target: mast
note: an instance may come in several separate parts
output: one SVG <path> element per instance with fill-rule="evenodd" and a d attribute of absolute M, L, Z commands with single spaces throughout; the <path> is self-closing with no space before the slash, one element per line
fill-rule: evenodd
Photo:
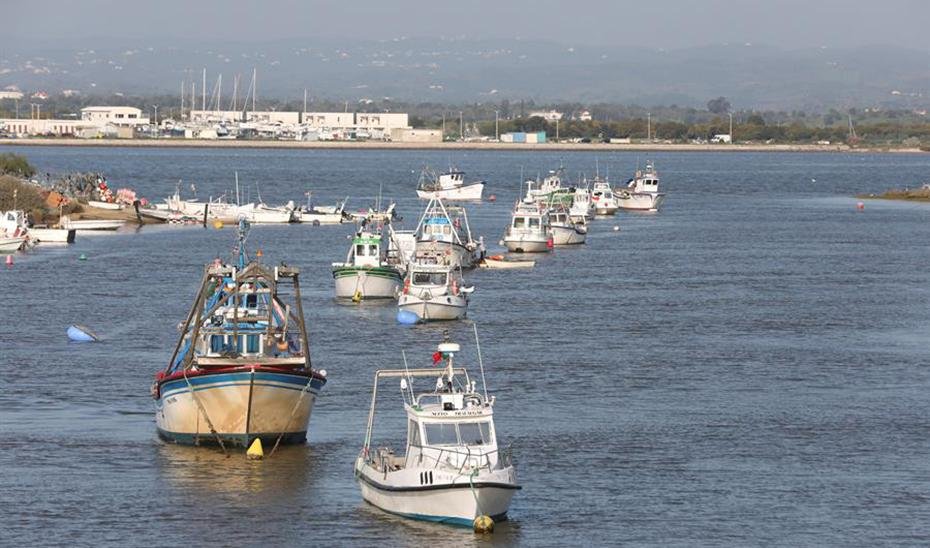
<path fill-rule="evenodd" d="M 206 111 L 206 68 L 203 68 L 202 77 L 202 111 Z"/>
<path fill-rule="evenodd" d="M 252 97 L 252 112 L 254 113 L 256 110 L 257 83 L 257 69 L 253 66 L 253 76 L 252 81 L 253 79 L 252 86 L 253 90 Z"/>

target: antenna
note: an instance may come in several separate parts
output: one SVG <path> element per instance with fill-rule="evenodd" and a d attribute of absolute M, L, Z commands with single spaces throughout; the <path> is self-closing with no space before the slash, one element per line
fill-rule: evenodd
<path fill-rule="evenodd" d="M 476 343 L 478 354 L 479 366 L 481 375 L 484 394 L 485 402 L 489 401 L 488 400 L 488 396 L 482 357 L 481 352 L 477 329 L 477 325 L 473 323 L 473 327 Z"/>
<path fill-rule="evenodd" d="M 404 363 L 404 367 L 407 379 L 407 384 L 410 389 L 410 405 L 413 406 L 414 404 L 413 398 L 412 381 L 409 370 L 406 355 L 404 350 L 402 348 L 402 355 Z M 403 390 L 402 392 L 402 398 L 403 396 Z"/>

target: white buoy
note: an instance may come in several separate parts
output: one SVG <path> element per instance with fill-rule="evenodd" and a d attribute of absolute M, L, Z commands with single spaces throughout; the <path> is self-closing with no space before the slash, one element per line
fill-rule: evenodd
<path fill-rule="evenodd" d="M 616 224 L 613 228 L 613 232 L 614 231 L 616 232 L 620 230 L 620 227 L 617 225 Z"/>

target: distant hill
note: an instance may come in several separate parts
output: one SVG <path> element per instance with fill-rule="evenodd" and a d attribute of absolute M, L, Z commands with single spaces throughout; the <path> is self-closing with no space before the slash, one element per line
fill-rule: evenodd
<path fill-rule="evenodd" d="M 306 86 L 312 96 L 351 101 L 391 97 L 398 100 L 447 103 L 531 99 L 537 101 L 610 102 L 647 105 L 704 106 L 709 98 L 727 96 L 735 107 L 774 110 L 821 110 L 831 107 L 878 106 L 901 108 L 927 107 L 930 84 L 930 53 L 891 47 L 783 50 L 766 46 L 735 44 L 677 50 L 575 47 L 545 41 L 414 39 L 387 41 L 327 41 L 308 39 L 251 44 L 237 43 L 151 47 L 143 43 L 104 49 L 56 49 L 21 51 L 14 46 L 0 50 L 0 88 L 13 85 L 29 92 L 41 89 L 53 94 L 68 89 L 97 94 L 119 92 L 130 94 L 179 93 L 182 80 L 195 80 L 200 95 L 201 68 L 208 68 L 208 96 L 218 74 L 223 73 L 223 98 L 231 97 L 233 74 L 242 73 L 242 96 L 253 67 L 257 68 L 259 97 L 300 99 Z"/>

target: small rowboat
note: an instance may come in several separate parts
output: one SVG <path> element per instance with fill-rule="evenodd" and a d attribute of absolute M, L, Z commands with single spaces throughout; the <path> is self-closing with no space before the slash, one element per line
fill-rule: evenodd
<path fill-rule="evenodd" d="M 501 255 L 492 256 L 486 257 L 478 263 L 479 268 L 498 269 L 511 269 L 534 268 L 536 260 L 510 260 L 506 259 Z"/>

